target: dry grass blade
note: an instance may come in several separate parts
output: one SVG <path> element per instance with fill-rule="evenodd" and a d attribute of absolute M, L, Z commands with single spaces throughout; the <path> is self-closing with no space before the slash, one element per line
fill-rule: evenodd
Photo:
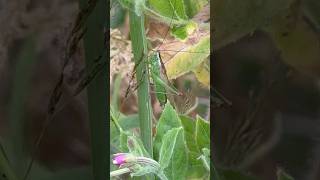
<path fill-rule="evenodd" d="M 56 107 L 61 99 L 62 95 L 62 89 L 64 81 L 64 71 L 67 64 L 69 60 L 75 53 L 79 43 L 86 31 L 83 27 L 86 20 L 94 8 L 97 0 L 90 0 L 88 6 L 85 10 L 79 12 L 74 26 L 67 40 L 67 48 L 65 54 L 65 58 L 64 63 L 62 67 L 60 78 L 55 87 L 49 101 L 48 110 L 46 120 L 41 131 L 39 136 L 37 137 L 35 145 L 35 149 L 31 157 L 30 163 L 28 164 L 26 172 L 24 176 L 23 180 L 27 180 L 33 165 L 35 155 L 41 143 L 41 141 L 50 123 L 54 118 L 54 117 L 57 112 Z M 71 99 L 75 96 L 80 93 L 83 88 L 93 79 L 97 73 L 96 71 L 93 76 L 88 75 L 92 77 L 85 81 L 81 81 L 83 86 L 82 88 L 78 88 L 76 92 L 71 98 Z M 64 108 L 65 103 L 61 108 Z"/>

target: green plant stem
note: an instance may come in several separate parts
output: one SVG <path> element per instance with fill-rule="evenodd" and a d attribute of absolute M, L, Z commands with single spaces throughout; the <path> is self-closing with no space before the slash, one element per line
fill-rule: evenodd
<path fill-rule="evenodd" d="M 0 179 L 5 177 L 6 180 L 18 180 L 18 179 L 11 166 L 10 165 L 5 152 L 3 147 L 1 143 L 0 145 L 0 172 L 1 170 L 0 175 Z"/>
<path fill-rule="evenodd" d="M 133 12 L 130 11 L 129 15 L 130 19 L 130 34 L 132 43 L 132 47 L 135 61 L 137 68 L 136 74 L 137 82 L 139 82 L 139 86 L 137 91 L 138 93 L 138 104 L 140 124 L 141 138 L 144 145 L 149 154 L 152 156 L 153 152 L 152 147 L 152 112 L 150 98 L 149 75 L 147 57 L 147 43 L 145 30 L 144 23 L 144 15 L 138 16 Z"/>
<path fill-rule="evenodd" d="M 132 171 L 128 168 L 123 168 L 121 169 L 120 169 L 110 172 L 110 177 L 115 177 L 125 174 L 129 173 Z"/>
<path fill-rule="evenodd" d="M 121 75 L 120 73 L 116 75 L 115 78 L 113 85 L 113 90 L 111 98 L 111 104 L 113 108 L 114 112 L 119 112 L 119 94 L 121 85 L 122 75 L 122 73 Z"/>
<path fill-rule="evenodd" d="M 112 106 L 110 109 L 111 117 L 111 119 L 118 130 L 120 134 L 121 133 L 124 132 L 118 121 L 118 118 L 115 117 L 114 112 L 115 112 Z"/>
<path fill-rule="evenodd" d="M 105 67 L 91 82 L 87 87 L 88 105 L 90 125 L 91 130 L 92 162 L 93 174 L 94 180 L 104 180 L 109 178 L 108 172 L 109 166 L 109 153 L 108 155 L 109 148 L 107 139 L 109 131 L 109 123 L 107 114 L 108 100 L 108 73 Z M 104 26 L 107 16 L 108 9 L 107 8 L 107 0 L 97 0 L 96 4 L 92 12 L 89 16 L 85 25 L 86 31 L 84 35 L 84 44 L 86 64 L 88 71 L 93 67 L 97 58 L 103 54 L 100 60 L 107 61 L 106 59 L 109 55 L 104 54 L 107 52 L 104 43 Z M 79 0 L 81 11 L 87 7 L 89 0 Z"/>
<path fill-rule="evenodd" d="M 13 83 L 12 94 L 9 109 L 10 139 L 10 150 L 8 155 L 13 167 L 18 174 L 22 174 L 25 167 L 26 158 L 24 142 L 25 142 L 25 130 L 24 107 L 30 88 L 30 80 L 32 76 L 34 67 L 36 62 L 35 41 L 34 36 L 30 35 L 25 41 L 15 66 L 15 70 Z"/>

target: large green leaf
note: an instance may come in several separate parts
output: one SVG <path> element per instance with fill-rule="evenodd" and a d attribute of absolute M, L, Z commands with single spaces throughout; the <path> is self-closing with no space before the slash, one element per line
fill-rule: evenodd
<path fill-rule="evenodd" d="M 195 132 L 196 126 L 195 121 L 191 118 L 187 116 L 181 115 L 180 118 L 182 125 L 184 129 L 185 137 L 187 146 L 189 150 L 195 153 L 200 153 L 200 150 L 195 142 Z"/>
<path fill-rule="evenodd" d="M 187 173 L 187 177 L 190 179 L 201 179 L 207 176 L 208 174 L 207 170 L 204 168 L 203 164 L 200 159 L 197 159 L 200 157 L 200 153 L 197 153 L 190 151 L 188 153 L 188 164 L 189 162 Z"/>
<path fill-rule="evenodd" d="M 206 5 L 208 2 L 208 0 L 184 0 L 186 9 L 187 16 L 190 18 L 192 17 L 200 11 L 200 9 L 202 9 L 204 5 Z"/>
<path fill-rule="evenodd" d="M 177 137 L 177 138 L 174 149 L 169 165 L 165 170 L 165 173 L 169 180 L 185 180 L 186 178 L 187 171 L 189 162 L 188 161 L 188 157 L 186 145 L 183 131 L 179 131 Z"/>
<path fill-rule="evenodd" d="M 195 136 L 196 142 L 199 148 L 201 149 L 205 148 L 210 149 L 210 124 L 205 120 L 199 116 L 197 116 L 196 121 L 196 134 Z"/>
<path fill-rule="evenodd" d="M 210 149 L 204 148 L 202 150 L 202 155 L 200 157 L 203 162 L 203 164 L 208 171 L 210 172 Z"/>
<path fill-rule="evenodd" d="M 184 0 L 149 0 L 149 5 L 156 11 L 163 16 L 170 18 L 179 19 L 187 19 L 186 11 L 185 9 Z"/>
<path fill-rule="evenodd" d="M 160 148 L 162 144 L 163 137 L 166 133 L 168 131 L 172 129 L 173 128 L 178 128 L 182 126 L 181 123 L 180 119 L 177 114 L 177 113 L 169 102 L 167 102 L 163 111 L 160 118 L 156 128 L 156 134 L 154 142 L 154 159 L 158 160 Z"/>
<path fill-rule="evenodd" d="M 195 137 L 196 137 L 196 121 L 191 118 L 187 116 L 181 115 L 180 118 L 184 129 L 184 133 L 186 141 L 187 146 L 189 151 L 188 150 L 189 165 L 187 175 L 188 178 L 196 179 L 198 178 L 202 178 L 208 174 L 201 161 L 201 160 L 198 159 L 201 155 L 200 149 L 197 145 Z"/>
<path fill-rule="evenodd" d="M 176 151 L 175 147 L 178 134 L 179 134 L 179 132 L 183 130 L 181 126 L 180 128 L 174 128 L 168 131 L 163 137 L 163 141 L 160 150 L 159 159 L 160 167 L 164 169 L 169 165 L 173 152 Z"/>

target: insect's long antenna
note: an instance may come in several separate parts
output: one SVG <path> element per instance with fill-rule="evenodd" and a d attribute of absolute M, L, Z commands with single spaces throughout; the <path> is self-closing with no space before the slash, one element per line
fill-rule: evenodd
<path fill-rule="evenodd" d="M 189 51 L 177 50 L 173 50 L 167 49 L 165 50 L 160 50 L 163 51 L 176 52 L 183 52 L 192 53 L 201 54 L 205 54 L 209 52 L 195 52 Z"/>
<path fill-rule="evenodd" d="M 160 53 L 158 52 L 162 45 L 163 45 L 166 38 L 169 33 L 172 22 L 172 20 L 174 16 L 175 12 L 174 14 L 175 11 L 174 8 L 176 5 L 176 0 L 174 2 L 174 6 L 172 7 L 173 11 L 173 12 L 171 16 L 171 21 L 170 21 L 168 30 L 167 30 L 165 35 L 163 39 L 162 38 L 162 43 L 158 47 L 156 51 L 156 54 L 157 52 L 160 59 L 160 62 L 163 70 L 164 70 L 165 75 L 169 83 L 170 83 L 168 78 L 166 70 L 161 58 Z"/>
<path fill-rule="evenodd" d="M 176 2 L 177 0 L 174 1 L 174 6 L 172 8 L 173 11 L 171 16 L 171 20 L 168 27 L 169 27 L 167 31 L 166 32 L 165 36 L 164 36 L 160 45 L 161 46 L 158 46 L 157 50 L 156 50 L 157 52 L 164 43 L 166 38 L 169 33 L 171 25 L 172 25 L 173 19 L 175 13 L 175 9 L 174 9 L 176 6 Z"/>

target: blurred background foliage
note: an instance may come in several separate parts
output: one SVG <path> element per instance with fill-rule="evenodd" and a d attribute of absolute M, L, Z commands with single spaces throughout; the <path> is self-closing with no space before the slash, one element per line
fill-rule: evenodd
<path fill-rule="evenodd" d="M 91 179 L 91 172 L 89 164 L 90 158 L 90 151 L 89 132 L 85 91 L 75 98 L 58 113 L 50 125 L 37 151 L 35 151 L 35 142 L 40 133 L 47 115 L 49 100 L 53 90 L 60 76 L 63 63 L 63 57 L 65 53 L 67 36 L 72 29 L 78 10 L 78 1 L 72 0 L 59 0 L 55 1 L 41 0 L 31 1 L 27 0 L 19 1 L 14 0 L 6 1 L 0 0 L 0 21 L 1 25 L 0 44 L 0 141 L 16 174 L 21 178 L 26 171 L 27 165 L 30 161 L 30 155 L 35 153 L 35 163 L 28 179 L 38 180 L 49 179 Z M 70 97 L 78 81 L 83 76 L 84 62 L 81 47 L 79 47 L 64 72 L 65 80 L 62 86 L 62 101 L 58 108 Z"/>
<path fill-rule="evenodd" d="M 214 0 L 211 7 L 213 26 L 213 49 L 212 68 L 213 78 L 210 83 L 220 91 L 226 98 L 232 102 L 232 107 L 213 110 L 213 160 L 220 169 L 231 169 L 240 171 L 245 174 L 263 180 L 277 179 L 277 174 L 279 167 L 298 180 L 316 180 L 320 178 L 319 140 L 320 126 L 319 108 L 320 104 L 319 68 L 320 62 L 319 19 L 320 1 L 316 0 L 247 0 L 243 1 L 229 0 Z M 238 179 L 233 177 L 228 179 Z"/>

